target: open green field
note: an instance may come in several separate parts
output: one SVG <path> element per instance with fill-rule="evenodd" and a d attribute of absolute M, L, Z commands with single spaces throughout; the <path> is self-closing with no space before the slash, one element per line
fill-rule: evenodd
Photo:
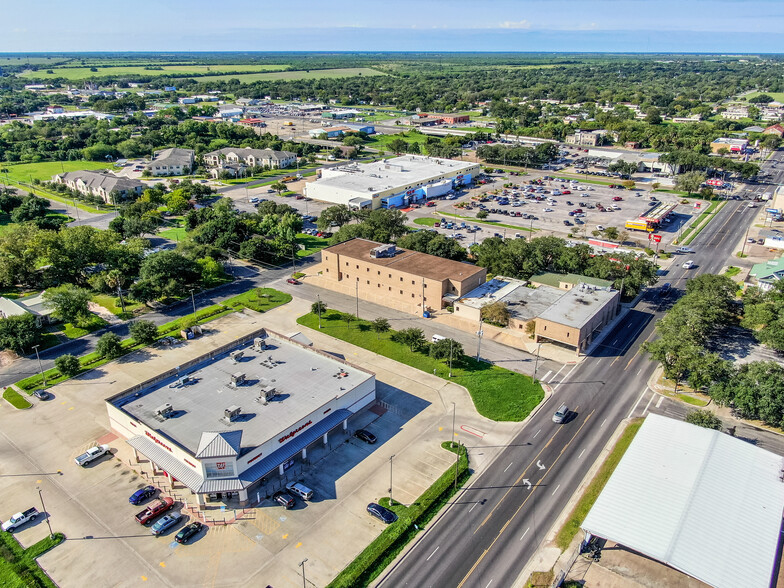
<path fill-rule="evenodd" d="M 400 138 L 410 144 L 415 143 L 421 144 L 425 142 L 427 136 L 416 131 L 404 131 L 397 134 L 375 134 L 370 137 L 366 143 L 367 146 L 379 149 L 387 149 L 390 142 Z"/>
<path fill-rule="evenodd" d="M 0 179 L 7 179 L 13 182 L 23 182 L 30 183 L 32 178 L 42 181 L 50 181 L 52 176 L 60 173 L 72 171 L 105 169 L 109 166 L 104 162 L 80 161 L 65 161 L 63 162 L 49 162 L 10 164 L 0 163 L 0 170 L 8 169 L 8 173 L 0 172 Z"/>
<path fill-rule="evenodd" d="M 306 257 L 316 253 L 328 245 L 328 239 L 302 233 L 296 235 L 297 245 L 302 245 L 306 248 L 297 251 L 296 255 L 299 257 Z"/>
<path fill-rule="evenodd" d="M 201 74 L 233 72 L 253 72 L 257 73 L 281 71 L 288 67 L 284 65 L 255 65 L 246 64 L 238 65 L 155 65 L 156 69 L 147 69 L 143 66 L 124 65 L 118 66 L 94 66 L 97 71 L 93 73 L 90 66 L 78 67 L 52 67 L 52 74 L 40 69 L 36 71 L 26 71 L 18 76 L 27 79 L 44 79 L 65 78 L 71 80 L 79 80 L 97 77 L 108 76 L 139 75 L 152 76 Z"/>
<path fill-rule="evenodd" d="M 206 76 L 199 78 L 199 81 L 216 81 L 236 79 L 243 83 L 249 83 L 257 81 L 284 80 L 311 79 L 342 78 L 360 76 L 377 76 L 388 75 L 380 71 L 369 68 L 338 68 L 334 69 L 283 71 L 267 73 L 254 73 L 235 75 L 224 75 Z"/>
<path fill-rule="evenodd" d="M 745 96 L 746 100 L 756 97 L 763 93 L 773 98 L 775 101 L 784 103 L 784 92 L 754 92 Z"/>

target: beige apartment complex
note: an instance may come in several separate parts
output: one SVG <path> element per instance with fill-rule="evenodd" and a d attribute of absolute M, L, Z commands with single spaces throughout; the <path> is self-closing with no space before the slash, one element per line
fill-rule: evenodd
<path fill-rule="evenodd" d="M 425 311 L 440 310 L 486 281 L 486 269 L 464 263 L 363 239 L 354 239 L 322 250 L 322 262 L 315 277 L 307 279 L 309 283 L 377 304 L 412 314 L 421 314 Z"/>

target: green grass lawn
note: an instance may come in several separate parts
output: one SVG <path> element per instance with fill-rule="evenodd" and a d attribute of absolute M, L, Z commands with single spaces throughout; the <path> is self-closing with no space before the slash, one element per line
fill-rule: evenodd
<path fill-rule="evenodd" d="M 702 212 L 698 218 L 692 224 L 689 228 L 685 230 L 678 241 L 684 245 L 690 244 L 709 223 L 726 203 L 726 201 L 721 202 L 713 201 L 706 210 Z"/>
<path fill-rule="evenodd" d="M 243 83 L 251 83 L 257 81 L 288 80 L 341 78 L 361 76 L 383 76 L 387 74 L 377 70 L 369 68 L 335 68 L 333 69 L 309 70 L 285 71 L 262 73 L 254 73 L 234 75 L 230 74 L 225 75 L 205 76 L 197 78 L 198 82 L 220 81 L 236 79 Z"/>
<path fill-rule="evenodd" d="M 542 401 L 543 389 L 529 377 L 465 356 L 460 361 L 453 364 L 453 378 L 448 377 L 449 370 L 446 362 L 436 360 L 423 353 L 412 353 L 407 346 L 391 341 L 389 334 L 378 337 L 370 329 L 370 323 L 366 321 L 355 321 L 348 327 L 340 320 L 338 311 L 328 310 L 322 317 L 322 332 L 415 368 L 454 382 L 465 387 L 471 396 L 477 411 L 485 417 L 499 421 L 521 421 Z M 318 331 L 319 317 L 308 313 L 296 320 L 300 324 Z"/>
<path fill-rule="evenodd" d="M 108 310 L 113 314 L 120 316 L 123 314 L 122 307 L 118 296 L 104 294 L 94 294 L 91 299 L 96 303 L 102 306 Z M 145 305 L 143 303 L 130 300 L 128 297 L 124 297 L 126 313 L 132 313 L 139 309 L 144 309 Z"/>
<path fill-rule="evenodd" d="M 184 240 L 187 235 L 187 231 L 185 227 L 185 220 L 182 218 L 168 218 L 166 224 L 167 228 L 158 232 L 158 236 L 174 241 L 179 242 L 180 240 Z"/>
<path fill-rule="evenodd" d="M 742 269 L 736 266 L 729 266 L 725 272 L 723 274 L 729 277 L 732 277 L 740 273 Z"/>
<path fill-rule="evenodd" d="M 784 102 L 784 92 L 755 92 L 745 96 L 747 101 L 753 98 L 762 94 L 765 94 L 771 97 L 775 101 L 780 102 Z"/>
<path fill-rule="evenodd" d="M 401 128 L 401 133 L 395 134 L 375 134 L 371 136 L 365 144 L 369 147 L 384 150 L 388 150 L 389 143 L 397 139 L 401 139 L 410 144 L 413 143 L 423 144 L 428 136 L 413 130 L 406 131 Z"/>
<path fill-rule="evenodd" d="M 11 216 L 0 212 L 0 233 L 8 230 L 17 225 L 17 223 L 12 223 Z M 48 218 L 62 218 L 67 219 L 66 222 L 70 222 L 74 219 L 66 215 L 57 213 L 49 213 L 45 216 Z"/>
<path fill-rule="evenodd" d="M 3 398 L 17 409 L 26 409 L 32 406 L 30 402 L 28 401 L 15 390 L 9 387 L 4 390 L 3 394 Z"/>
<path fill-rule="evenodd" d="M 554 541 L 563 552 L 568 548 L 572 540 L 612 474 L 637 433 L 644 419 L 637 419 L 626 427 L 612 450 L 587 488 Z"/>
<path fill-rule="evenodd" d="M 92 315 L 89 321 L 82 325 L 77 326 L 70 323 L 65 323 L 62 330 L 63 334 L 70 339 L 78 338 L 95 331 L 108 325 L 108 323 L 103 319 L 96 315 Z"/>
<path fill-rule="evenodd" d="M 62 542 L 65 538 L 62 533 L 55 533 L 54 536 L 45 538 L 26 549 L 23 548 L 12 534 L 7 532 L 0 532 L 0 584 L 5 588 L 56 588 L 56 585 L 36 562 L 36 558 Z"/>
<path fill-rule="evenodd" d="M 104 65 L 98 63 L 81 67 L 53 67 L 50 75 L 44 68 L 37 71 L 26 71 L 18 76 L 27 79 L 44 79 L 65 78 L 71 80 L 81 80 L 95 77 L 108 76 L 135 75 L 152 76 L 202 74 L 213 73 L 220 74 L 226 72 L 271 72 L 284 70 L 287 65 L 253 65 L 247 64 L 229 65 L 155 65 L 161 69 L 150 70 L 141 65 L 137 66 L 129 65 Z M 90 67 L 95 67 L 97 72 L 90 71 Z"/>
<path fill-rule="evenodd" d="M 299 257 L 306 257 L 314 254 L 328 246 L 328 239 L 318 237 L 302 233 L 296 234 L 296 240 L 299 245 L 304 245 L 305 249 L 298 250 L 296 254 Z"/>
<path fill-rule="evenodd" d="M 58 162 L 18 163 L 14 164 L 4 163 L 0 163 L 0 168 L 4 169 L 8 169 L 8 174 L 2 173 L 0 177 L 4 179 L 7 177 L 12 181 L 30 183 L 32 178 L 42 181 L 50 181 L 53 175 L 71 171 L 108 169 L 112 167 L 105 162 L 81 161 L 64 161 Z"/>
<path fill-rule="evenodd" d="M 224 305 L 235 310 L 239 310 L 246 307 L 258 312 L 265 312 L 274 308 L 290 302 L 293 297 L 289 294 L 270 288 L 254 288 L 242 294 L 233 297 L 223 302 Z"/>

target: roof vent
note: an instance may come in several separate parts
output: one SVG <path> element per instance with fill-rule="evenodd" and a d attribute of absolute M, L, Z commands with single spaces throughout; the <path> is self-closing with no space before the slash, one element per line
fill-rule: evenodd
<path fill-rule="evenodd" d="M 246 377 L 245 373 L 239 372 L 235 372 L 237 373 L 232 374 L 230 380 L 229 387 L 236 388 L 245 384 L 246 382 Z"/>
<path fill-rule="evenodd" d="M 239 362 L 242 358 L 244 356 L 244 352 L 239 350 L 237 350 L 230 353 L 230 356 L 234 364 L 239 363 Z"/>
<path fill-rule="evenodd" d="M 266 405 L 270 399 L 279 394 L 274 386 L 266 386 L 261 389 L 258 397 L 255 399 L 259 402 Z"/>
<path fill-rule="evenodd" d="M 224 410 L 224 420 L 230 422 L 234 421 L 241 414 L 242 410 L 239 406 L 234 405 Z"/>
<path fill-rule="evenodd" d="M 160 419 L 167 419 L 173 412 L 173 406 L 169 403 L 165 403 L 155 409 L 155 413 L 156 417 L 160 417 Z"/>

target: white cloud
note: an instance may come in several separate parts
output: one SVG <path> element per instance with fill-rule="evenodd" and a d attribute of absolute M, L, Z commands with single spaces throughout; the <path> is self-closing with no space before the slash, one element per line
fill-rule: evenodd
<path fill-rule="evenodd" d="M 500 24 L 500 28 L 509 29 L 531 29 L 531 23 L 526 20 L 521 20 L 519 21 L 506 21 Z"/>

